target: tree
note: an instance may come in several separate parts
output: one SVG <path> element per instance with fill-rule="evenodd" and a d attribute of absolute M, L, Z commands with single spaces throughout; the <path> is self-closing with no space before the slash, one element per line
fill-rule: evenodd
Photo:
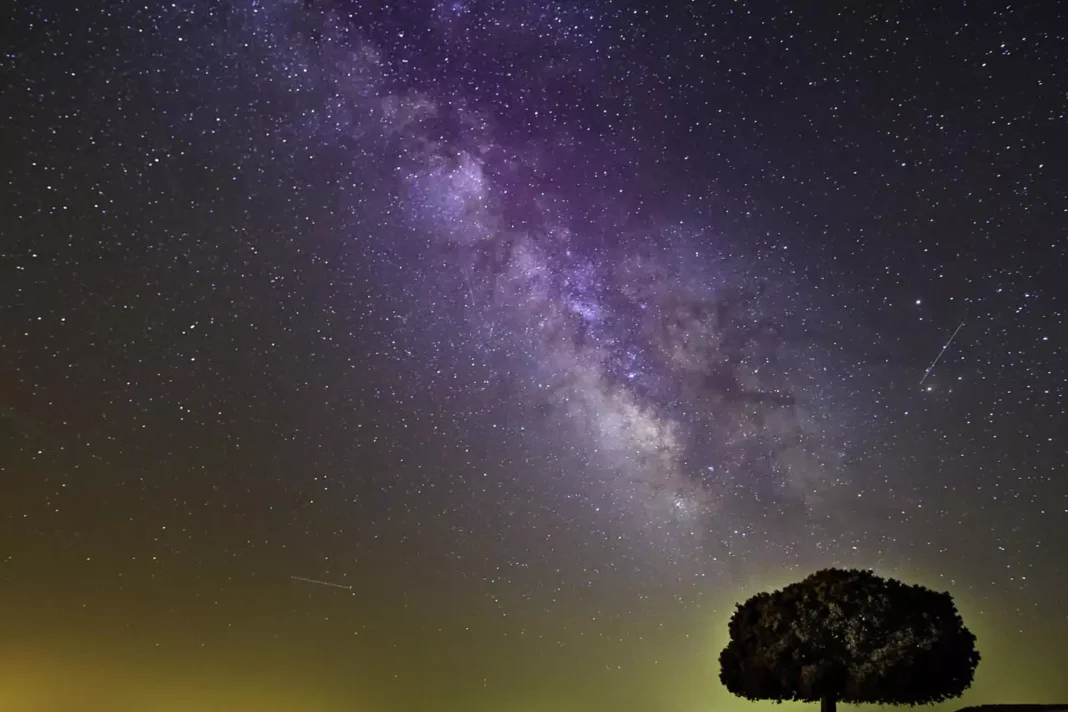
<path fill-rule="evenodd" d="M 821 712 L 835 712 L 837 702 L 915 705 L 933 703 L 961 695 L 971 685 L 980 656 L 975 646 L 975 636 L 965 627 L 950 594 L 878 576 L 871 571 L 826 569 L 773 593 L 759 593 L 738 606 L 729 623 L 730 641 L 720 656 L 720 680 L 731 693 L 752 700 L 821 702 Z"/>

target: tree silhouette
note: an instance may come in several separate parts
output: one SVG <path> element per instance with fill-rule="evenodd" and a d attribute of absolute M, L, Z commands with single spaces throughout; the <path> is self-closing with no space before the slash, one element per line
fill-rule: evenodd
<path fill-rule="evenodd" d="M 980 656 L 975 647 L 975 636 L 965 627 L 950 594 L 880 577 L 869 571 L 826 569 L 773 593 L 759 593 L 738 606 L 729 623 L 730 642 L 720 655 L 720 680 L 731 693 L 752 700 L 821 702 L 821 712 L 835 712 L 837 702 L 915 705 L 933 703 L 961 695 L 971 685 Z"/>

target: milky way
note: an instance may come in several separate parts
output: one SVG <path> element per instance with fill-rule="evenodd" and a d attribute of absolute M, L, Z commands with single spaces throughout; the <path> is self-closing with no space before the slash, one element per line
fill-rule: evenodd
<path fill-rule="evenodd" d="M 431 286 L 409 285 L 410 308 L 431 312 L 435 327 L 491 366 L 500 393 L 535 413 L 525 433 L 549 451 L 566 449 L 572 457 L 566 488 L 592 501 L 607 495 L 615 522 L 607 531 L 660 545 L 702 567 L 730 547 L 731 533 L 758 525 L 805 536 L 808 516 L 825 496 L 828 481 L 847 477 L 841 466 L 840 423 L 821 398 L 829 386 L 828 355 L 813 348 L 789 255 L 755 257 L 735 248 L 711 226 L 695 226 L 669 215 L 642 218 L 631 207 L 637 196 L 584 189 L 597 160 L 598 142 L 579 147 L 591 167 L 564 178 L 553 164 L 553 145 L 569 141 L 562 131 L 534 145 L 507 138 L 507 129 L 454 94 L 446 97 L 416 90 L 388 92 L 389 68 L 372 42 L 345 28 L 335 16 L 309 18 L 304 7 L 282 5 L 253 12 L 248 28 L 254 49 L 268 36 L 272 46 L 263 48 L 271 74 L 257 66 L 257 78 L 290 79 L 284 90 L 301 98 L 300 122 L 287 115 L 271 133 L 282 142 L 277 151 L 318 144 L 339 157 L 336 199 L 358 214 L 367 196 L 352 197 L 344 186 L 357 184 L 369 161 L 394 168 L 391 181 L 378 185 L 391 238 L 405 226 L 404 247 L 361 234 L 378 249 L 408 251 L 410 273 Z"/>

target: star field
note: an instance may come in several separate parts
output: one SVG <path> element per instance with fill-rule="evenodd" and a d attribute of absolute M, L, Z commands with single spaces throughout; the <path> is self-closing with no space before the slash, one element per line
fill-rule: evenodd
<path fill-rule="evenodd" d="M 53 678 L 103 709 L 121 698 L 138 709 L 745 709 L 717 683 L 715 661 L 734 601 L 828 565 L 860 566 L 953 592 L 984 657 L 967 702 L 1063 702 L 1065 547 L 1068 543 L 1066 311 L 1062 280 L 1068 249 L 1065 41 L 1056 4 L 939 8 L 902 2 L 864 4 L 555 2 L 250 0 L 228 5 L 194 0 L 156 7 L 114 1 L 93 7 L 21 6 L 4 34 L 0 94 L 4 195 L 0 233 L 0 603 L 14 622 L 0 643 L 12 679 L 0 679 L 0 709 L 67 709 Z"/>

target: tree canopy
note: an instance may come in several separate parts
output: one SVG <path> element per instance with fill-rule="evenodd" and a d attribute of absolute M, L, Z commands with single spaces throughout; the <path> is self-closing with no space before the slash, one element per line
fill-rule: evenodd
<path fill-rule="evenodd" d="M 916 705 L 932 703 L 959 696 L 971 685 L 980 656 L 975 646 L 975 636 L 966 628 L 950 594 L 877 576 L 872 571 L 825 569 L 779 591 L 758 594 L 738 606 L 729 623 L 730 642 L 720 655 L 720 680 L 731 693 L 752 700 L 821 701 L 825 710 L 833 710 L 836 702 Z"/>

